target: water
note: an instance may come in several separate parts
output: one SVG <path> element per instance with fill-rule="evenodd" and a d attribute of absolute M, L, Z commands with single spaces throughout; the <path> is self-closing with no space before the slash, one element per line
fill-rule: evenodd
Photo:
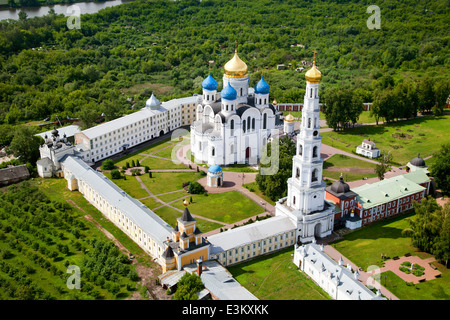
<path fill-rule="evenodd" d="M 49 11 L 49 10 L 53 8 L 56 14 L 63 14 L 66 16 L 72 15 L 74 11 L 72 10 L 67 10 L 67 8 L 73 5 L 78 6 L 80 10 L 80 14 L 95 13 L 104 8 L 118 5 L 132 1 L 130 0 L 111 0 L 113 1 L 97 2 L 84 2 L 69 4 L 61 4 L 38 7 L 17 8 L 11 9 L 4 9 L 0 10 L 0 20 L 11 19 L 18 20 L 18 15 L 21 10 L 27 14 L 29 18 L 46 15 Z"/>

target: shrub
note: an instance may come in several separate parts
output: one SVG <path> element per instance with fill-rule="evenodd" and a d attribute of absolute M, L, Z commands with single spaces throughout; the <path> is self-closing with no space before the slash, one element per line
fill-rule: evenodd
<path fill-rule="evenodd" d="M 188 191 L 189 193 L 194 194 L 204 194 L 206 192 L 204 188 L 200 183 L 196 182 L 190 182 L 189 184 Z"/>
<path fill-rule="evenodd" d="M 115 166 L 113 160 L 109 159 L 107 159 L 102 163 L 101 168 L 103 170 L 111 170 L 115 168 Z"/>

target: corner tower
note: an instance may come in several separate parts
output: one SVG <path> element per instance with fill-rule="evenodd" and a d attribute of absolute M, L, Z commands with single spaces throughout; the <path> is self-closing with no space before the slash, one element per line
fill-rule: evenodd
<path fill-rule="evenodd" d="M 314 56 L 313 67 L 305 73 L 305 77 L 307 82 L 306 91 L 304 98 L 304 106 L 302 110 L 302 121 L 300 129 L 300 133 L 297 137 L 296 154 L 293 158 L 292 177 L 288 179 L 288 196 L 279 200 L 276 204 L 276 215 L 288 215 L 297 225 L 297 241 L 303 243 L 310 242 L 315 238 L 322 238 L 332 233 L 334 222 L 334 215 L 333 206 L 325 200 L 325 191 L 326 183 L 322 180 L 323 160 L 320 156 L 321 142 L 322 138 L 319 133 L 319 83 L 321 78 L 321 74 L 315 63 L 315 54 Z"/>

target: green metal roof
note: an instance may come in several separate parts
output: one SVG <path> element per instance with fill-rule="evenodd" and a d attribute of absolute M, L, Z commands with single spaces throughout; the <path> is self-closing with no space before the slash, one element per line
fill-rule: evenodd
<path fill-rule="evenodd" d="M 419 178 L 415 175 L 411 175 L 407 179 L 404 174 L 374 183 L 361 186 L 352 189 L 357 195 L 357 201 L 362 205 L 363 209 L 371 208 L 418 192 L 425 190 L 425 188 L 412 181 L 411 178 Z"/>

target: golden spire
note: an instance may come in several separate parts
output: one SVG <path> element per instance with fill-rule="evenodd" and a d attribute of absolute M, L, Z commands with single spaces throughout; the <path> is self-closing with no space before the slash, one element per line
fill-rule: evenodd
<path fill-rule="evenodd" d="M 305 74 L 305 78 L 307 82 L 312 83 L 319 83 L 319 82 L 321 78 L 321 73 L 316 66 L 315 62 L 317 50 L 315 48 L 313 52 L 314 52 L 313 64 L 312 68 L 308 70 Z"/>

